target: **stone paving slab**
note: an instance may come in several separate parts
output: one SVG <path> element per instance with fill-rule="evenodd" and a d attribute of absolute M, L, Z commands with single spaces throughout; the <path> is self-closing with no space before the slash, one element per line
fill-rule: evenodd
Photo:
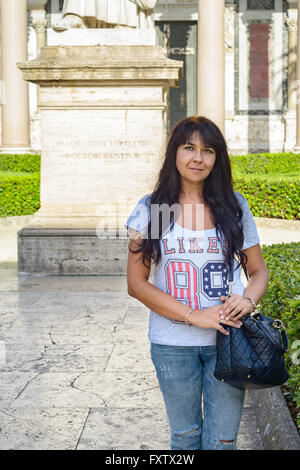
<path fill-rule="evenodd" d="M 164 410 L 160 408 L 152 408 L 148 409 L 142 408 L 107 408 L 103 409 L 92 409 L 88 417 L 85 428 L 82 434 L 78 447 L 79 450 L 95 450 L 99 449 L 99 443 L 104 451 L 112 449 L 119 450 L 130 450 L 134 449 L 145 450 L 152 449 L 163 450 L 169 448 L 168 424 Z M 100 444 L 97 429 L 102 429 L 103 433 L 103 439 Z M 114 436 L 120 435 L 121 439 L 116 442 Z"/>
<path fill-rule="evenodd" d="M 50 408 L 42 409 L 32 407 L 28 408 L 0 408 L 0 419 L 2 429 L 0 435 L 0 450 L 72 450 L 76 448 L 77 444 L 89 413 L 89 410 L 84 408 Z"/>

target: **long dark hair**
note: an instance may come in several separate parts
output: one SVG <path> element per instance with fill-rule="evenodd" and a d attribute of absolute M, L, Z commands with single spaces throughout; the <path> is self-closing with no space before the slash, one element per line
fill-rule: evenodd
<path fill-rule="evenodd" d="M 163 163 L 153 192 L 148 201 L 150 211 L 154 204 L 159 205 L 166 203 L 170 207 L 174 204 L 178 204 L 181 191 L 181 177 L 176 166 L 176 153 L 179 146 L 187 143 L 195 132 L 199 132 L 203 145 L 213 148 L 216 153 L 215 165 L 208 177 L 204 180 L 202 193 L 204 201 L 210 208 L 216 228 L 216 233 L 219 241 L 223 240 L 223 246 L 222 250 L 227 267 L 231 266 L 235 255 L 239 262 L 238 265 L 246 269 L 247 256 L 241 250 L 244 240 L 242 221 L 242 211 L 233 190 L 231 167 L 226 142 L 218 126 L 208 118 L 201 116 L 192 116 L 184 119 L 177 123 L 173 129 L 169 138 Z M 163 224 L 160 217 L 152 217 L 155 212 L 151 212 L 151 217 L 147 230 L 147 237 L 145 237 L 137 250 L 129 250 L 136 253 L 142 251 L 143 263 L 146 267 L 145 260 L 153 260 L 156 265 L 161 257 L 160 240 L 166 228 Z M 151 238 L 151 227 L 155 219 L 159 225 L 159 237 Z M 174 213 L 171 212 L 171 219 L 170 229 L 174 224 Z"/>

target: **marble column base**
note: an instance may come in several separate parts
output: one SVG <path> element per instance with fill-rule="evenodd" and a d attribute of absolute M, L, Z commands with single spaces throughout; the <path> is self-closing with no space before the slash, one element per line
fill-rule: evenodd
<path fill-rule="evenodd" d="M 0 147 L 0 154 L 27 154 L 34 153 L 33 149 L 30 147 Z"/>

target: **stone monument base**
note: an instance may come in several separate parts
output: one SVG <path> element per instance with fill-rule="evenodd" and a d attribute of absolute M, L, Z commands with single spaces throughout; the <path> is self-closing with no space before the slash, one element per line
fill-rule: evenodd
<path fill-rule="evenodd" d="M 127 263 L 127 258 L 129 239 L 126 231 L 119 231 L 116 233 L 111 233 L 107 231 L 100 232 L 94 229 L 45 229 L 27 228 L 25 227 L 18 232 L 18 269 L 19 273 L 45 273 L 55 275 L 126 275 Z"/>
<path fill-rule="evenodd" d="M 37 59 L 18 65 L 23 72 L 24 79 L 40 85 L 39 102 L 41 118 L 41 136 L 42 142 L 40 207 L 31 223 L 18 232 L 18 246 L 19 272 L 36 273 L 88 275 L 115 275 L 126 274 L 126 263 L 129 239 L 124 226 L 129 214 L 139 199 L 153 190 L 166 143 L 168 100 L 169 87 L 177 86 L 183 67 L 182 62 L 170 60 L 161 46 L 151 45 L 106 45 L 68 46 L 45 46 Z M 115 232 L 110 238 L 109 231 Z"/>

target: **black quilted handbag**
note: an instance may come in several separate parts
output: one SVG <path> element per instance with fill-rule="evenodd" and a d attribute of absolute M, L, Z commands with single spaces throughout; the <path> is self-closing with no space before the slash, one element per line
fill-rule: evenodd
<path fill-rule="evenodd" d="M 274 320 L 262 314 L 256 309 L 254 313 L 248 314 L 239 320 L 244 324 L 239 328 L 235 328 L 224 324 L 222 325 L 230 334 L 227 336 L 219 331 L 217 331 L 217 357 L 214 375 L 217 379 L 239 389 L 262 388 L 268 388 L 281 385 L 290 377 L 285 367 L 284 353 L 288 350 L 288 340 L 284 326 L 281 320 Z M 228 297 L 231 295 L 231 290 L 233 283 L 233 269 L 229 269 L 228 282 L 230 289 Z"/>

